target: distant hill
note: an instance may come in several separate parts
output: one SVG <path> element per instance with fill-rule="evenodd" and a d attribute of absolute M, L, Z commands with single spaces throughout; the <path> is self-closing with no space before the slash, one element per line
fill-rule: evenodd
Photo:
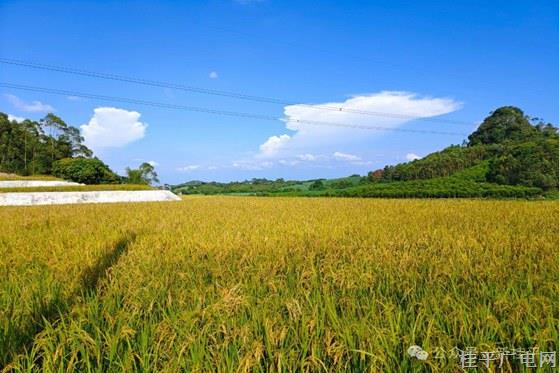
<path fill-rule="evenodd" d="M 468 138 L 467 142 L 461 145 L 452 145 L 440 151 L 432 153 L 421 159 L 386 167 L 370 172 L 366 178 L 355 175 L 346 178 L 297 181 L 254 179 L 249 181 L 229 183 L 217 183 L 191 182 L 172 187 L 175 192 L 186 194 L 223 194 L 331 196 L 372 197 L 427 197 L 432 198 L 469 197 L 522 198 L 544 196 L 556 196 L 559 183 L 559 134 L 557 128 L 536 118 L 527 117 L 518 107 L 506 106 L 493 111 Z"/>
<path fill-rule="evenodd" d="M 468 137 L 469 142 L 461 146 L 455 145 L 429 155 L 422 159 L 385 168 L 369 173 L 369 179 L 374 183 L 381 183 L 456 177 L 469 181 L 491 183 L 499 185 L 518 186 L 537 188 L 542 192 L 557 188 L 559 184 L 559 135 L 556 127 L 528 117 L 518 108 L 509 106 L 497 109 Z"/>

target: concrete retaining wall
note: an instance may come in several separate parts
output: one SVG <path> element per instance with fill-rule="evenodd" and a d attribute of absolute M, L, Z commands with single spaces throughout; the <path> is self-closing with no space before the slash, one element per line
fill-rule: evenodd
<path fill-rule="evenodd" d="M 159 190 L 148 190 L 146 191 L 98 191 L 76 192 L 33 192 L 11 193 L 0 193 L 0 206 L 19 206 L 42 205 L 73 204 L 94 203 L 142 202 L 169 201 L 180 201 L 179 197 L 169 191 Z"/>

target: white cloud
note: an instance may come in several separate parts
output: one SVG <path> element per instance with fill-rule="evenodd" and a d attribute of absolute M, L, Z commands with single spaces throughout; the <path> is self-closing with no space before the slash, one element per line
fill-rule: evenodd
<path fill-rule="evenodd" d="M 305 154 L 301 154 L 297 156 L 298 159 L 304 161 L 315 161 L 319 158 L 318 157 L 312 154 L 307 153 Z"/>
<path fill-rule="evenodd" d="M 82 97 L 74 96 L 67 96 L 66 98 L 70 101 L 83 101 L 84 99 Z"/>
<path fill-rule="evenodd" d="M 241 161 L 236 161 L 232 163 L 232 167 L 235 168 L 242 170 L 249 171 L 257 171 L 272 167 L 274 164 L 273 162 L 267 161 L 243 160 L 239 160 Z"/>
<path fill-rule="evenodd" d="M 260 145 L 260 156 L 267 157 L 273 156 L 278 153 L 287 142 L 291 139 L 289 135 L 284 134 L 279 136 L 273 136 L 269 137 L 267 141 Z"/>
<path fill-rule="evenodd" d="M 207 165 L 209 166 L 203 165 L 193 164 L 191 165 L 187 165 L 180 167 L 179 166 L 176 170 L 180 172 L 190 172 L 204 170 L 213 171 L 218 169 L 221 168 L 215 165 Z"/>
<path fill-rule="evenodd" d="M 374 164 L 374 162 L 372 161 L 356 161 L 351 163 L 354 165 L 363 166 L 368 166 Z"/>
<path fill-rule="evenodd" d="M 361 161 L 361 158 L 355 155 L 347 153 L 340 152 L 336 151 L 333 155 L 335 159 L 343 161 Z"/>
<path fill-rule="evenodd" d="M 100 148 L 121 147 L 138 140 L 145 136 L 147 125 L 139 121 L 141 114 L 137 112 L 110 107 L 100 107 L 93 110 L 94 114 L 87 124 L 85 124 L 80 127 L 85 140 L 85 144 L 93 149 Z"/>
<path fill-rule="evenodd" d="M 406 159 L 409 161 L 413 161 L 419 159 L 421 159 L 421 157 L 414 153 L 409 153 L 407 154 L 406 155 Z"/>
<path fill-rule="evenodd" d="M 54 112 L 55 110 L 51 105 L 45 104 L 39 101 L 34 101 L 30 103 L 27 103 L 16 96 L 11 94 L 5 94 L 6 99 L 17 109 L 22 111 L 29 112 Z"/>
<path fill-rule="evenodd" d="M 286 166 L 294 166 L 300 163 L 300 161 L 296 160 L 286 160 L 282 159 L 277 162 L 280 164 Z"/>
<path fill-rule="evenodd" d="M 348 146 L 386 132 L 346 127 L 308 124 L 304 122 L 342 123 L 351 126 L 365 126 L 395 129 L 415 119 L 432 117 L 452 112 L 461 108 L 462 103 L 446 98 L 421 97 L 414 93 L 406 92 L 384 91 L 379 93 L 355 96 L 341 102 L 329 102 L 321 104 L 300 104 L 285 106 L 284 111 L 286 128 L 296 133 L 272 136 L 260 146 L 260 156 L 283 158 L 296 157 L 297 154 L 304 154 L 315 152 L 331 153 L 342 145 Z M 389 114 L 380 116 L 359 114 L 355 111 L 364 111 Z M 340 110 L 328 110 L 323 107 L 343 108 Z"/>
<path fill-rule="evenodd" d="M 152 167 L 156 167 L 159 166 L 159 163 L 155 161 L 151 160 L 146 163 L 150 164 Z"/>
<path fill-rule="evenodd" d="M 199 165 L 185 165 L 187 166 L 180 167 L 176 170 L 183 172 L 191 172 L 200 169 L 201 166 Z"/>
<path fill-rule="evenodd" d="M 218 79 L 219 76 L 217 72 L 215 71 L 213 71 L 209 73 L 209 78 L 214 79 Z"/>
<path fill-rule="evenodd" d="M 15 121 L 19 123 L 25 121 L 25 118 L 8 114 L 8 120 L 13 121 Z"/>

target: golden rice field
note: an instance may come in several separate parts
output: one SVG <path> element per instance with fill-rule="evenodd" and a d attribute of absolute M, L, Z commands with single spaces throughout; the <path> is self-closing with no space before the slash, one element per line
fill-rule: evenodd
<path fill-rule="evenodd" d="M 16 174 L 0 172 L 0 181 L 7 180 L 56 180 L 58 181 L 63 180 L 50 175 L 41 175 L 25 176 L 21 176 Z"/>
<path fill-rule="evenodd" d="M 81 185 L 59 186 L 24 187 L 0 187 L 0 193 L 8 193 L 31 192 L 77 192 L 84 191 L 82 192 L 93 191 L 117 191 L 122 190 L 126 191 L 147 190 L 154 190 L 151 186 L 143 184 L 100 184 L 98 185 Z"/>
<path fill-rule="evenodd" d="M 559 342 L 559 202 L 448 200 L 393 200 L 231 197 L 188 197 L 181 202 L 0 208 L 0 365 L 7 371 L 199 371 L 459 371 L 458 363 L 451 355 L 431 356 L 425 361 L 410 358 L 405 351 L 414 343 L 429 352 L 471 347 L 490 352 L 498 347 L 556 349 Z M 522 368 L 516 361 L 506 361 L 502 371 L 517 371 Z"/>

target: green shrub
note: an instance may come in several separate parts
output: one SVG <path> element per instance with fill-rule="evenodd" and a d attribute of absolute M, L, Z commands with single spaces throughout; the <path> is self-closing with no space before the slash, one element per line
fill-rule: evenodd
<path fill-rule="evenodd" d="M 96 158 L 67 158 L 59 160 L 53 163 L 52 172 L 54 176 L 80 183 L 89 184 L 116 184 L 121 182 L 120 177 L 110 170 L 110 168 L 100 160 Z"/>
<path fill-rule="evenodd" d="M 316 180 L 310 185 L 309 190 L 313 191 L 314 190 L 322 190 L 325 188 L 322 180 Z"/>

